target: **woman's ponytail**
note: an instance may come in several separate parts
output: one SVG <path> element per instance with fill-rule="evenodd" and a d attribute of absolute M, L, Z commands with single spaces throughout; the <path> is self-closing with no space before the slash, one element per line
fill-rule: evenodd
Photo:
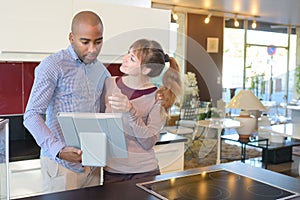
<path fill-rule="evenodd" d="M 159 88 L 158 92 L 162 98 L 162 107 L 166 110 L 164 111 L 168 112 L 169 108 L 173 105 L 177 97 L 181 96 L 182 92 L 182 82 L 180 73 L 180 69 L 176 61 L 173 57 L 169 57 L 166 53 L 166 58 L 167 56 L 169 63 L 170 61 L 170 66 L 166 72 L 164 74 L 162 80 L 163 85 Z"/>

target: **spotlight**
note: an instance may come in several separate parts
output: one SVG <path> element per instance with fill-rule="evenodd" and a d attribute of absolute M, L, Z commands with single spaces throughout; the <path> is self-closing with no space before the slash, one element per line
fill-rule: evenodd
<path fill-rule="evenodd" d="M 239 21 L 237 19 L 237 15 L 235 15 L 234 22 L 234 26 L 237 27 L 239 26 Z"/>
<path fill-rule="evenodd" d="M 210 21 L 210 19 L 212 15 L 210 12 L 206 18 L 205 19 L 204 21 L 207 25 Z"/>
<path fill-rule="evenodd" d="M 178 19 L 178 15 L 175 13 L 173 13 L 173 18 L 176 22 Z"/>
<path fill-rule="evenodd" d="M 252 29 L 256 29 L 257 25 L 256 22 L 256 18 L 255 16 L 253 22 L 251 26 L 252 26 Z"/>
<path fill-rule="evenodd" d="M 172 12 L 171 15 L 171 22 L 173 23 L 177 23 L 178 17 L 178 15 L 176 13 Z"/>

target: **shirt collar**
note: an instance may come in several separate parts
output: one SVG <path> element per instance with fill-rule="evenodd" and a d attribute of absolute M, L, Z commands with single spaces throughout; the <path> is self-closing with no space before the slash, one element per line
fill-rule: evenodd
<path fill-rule="evenodd" d="M 68 51 L 69 51 L 73 59 L 77 61 L 81 64 L 83 64 L 87 65 L 87 64 L 83 63 L 75 52 L 71 44 L 68 46 Z M 91 63 L 89 64 L 88 65 L 93 64 L 97 62 L 97 59 L 96 59 Z"/>
<path fill-rule="evenodd" d="M 78 61 L 82 63 L 82 62 L 77 55 L 74 50 L 71 44 L 68 46 L 68 51 L 69 51 L 73 59 Z"/>

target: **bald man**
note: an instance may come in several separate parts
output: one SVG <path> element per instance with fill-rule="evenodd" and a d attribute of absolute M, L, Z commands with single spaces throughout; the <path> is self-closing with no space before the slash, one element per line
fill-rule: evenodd
<path fill-rule="evenodd" d="M 99 168 L 85 167 L 81 166 L 81 150 L 73 147 L 66 146 L 62 132 L 58 122 L 57 115 L 58 112 L 100 112 L 100 105 L 105 103 L 100 101 L 105 79 L 111 76 L 102 63 L 96 59 L 99 54 L 103 43 L 103 25 L 101 20 L 97 14 L 89 11 L 83 11 L 75 15 L 72 21 L 71 32 L 69 35 L 70 44 L 67 49 L 58 52 L 42 60 L 35 70 L 35 78 L 34 82 L 24 116 L 24 126 L 28 129 L 35 139 L 37 143 L 41 148 L 41 162 L 44 192 L 51 192 L 68 190 L 97 185 L 100 183 L 100 172 Z"/>

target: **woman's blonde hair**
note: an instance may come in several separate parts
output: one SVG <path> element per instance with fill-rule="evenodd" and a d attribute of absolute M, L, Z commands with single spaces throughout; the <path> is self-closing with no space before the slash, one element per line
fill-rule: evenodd
<path fill-rule="evenodd" d="M 177 97 L 182 94 L 182 82 L 180 74 L 180 69 L 176 61 L 173 57 L 169 57 L 168 54 L 165 54 L 160 44 L 153 40 L 141 39 L 134 42 L 130 47 L 137 56 L 141 62 L 141 66 L 151 69 L 151 70 L 148 74 L 149 77 L 155 77 L 160 75 L 164 68 L 166 62 L 170 62 L 170 66 L 164 74 L 162 80 L 163 85 L 159 89 L 157 92 L 162 98 L 162 107 L 165 109 L 166 113 L 174 103 Z"/>

